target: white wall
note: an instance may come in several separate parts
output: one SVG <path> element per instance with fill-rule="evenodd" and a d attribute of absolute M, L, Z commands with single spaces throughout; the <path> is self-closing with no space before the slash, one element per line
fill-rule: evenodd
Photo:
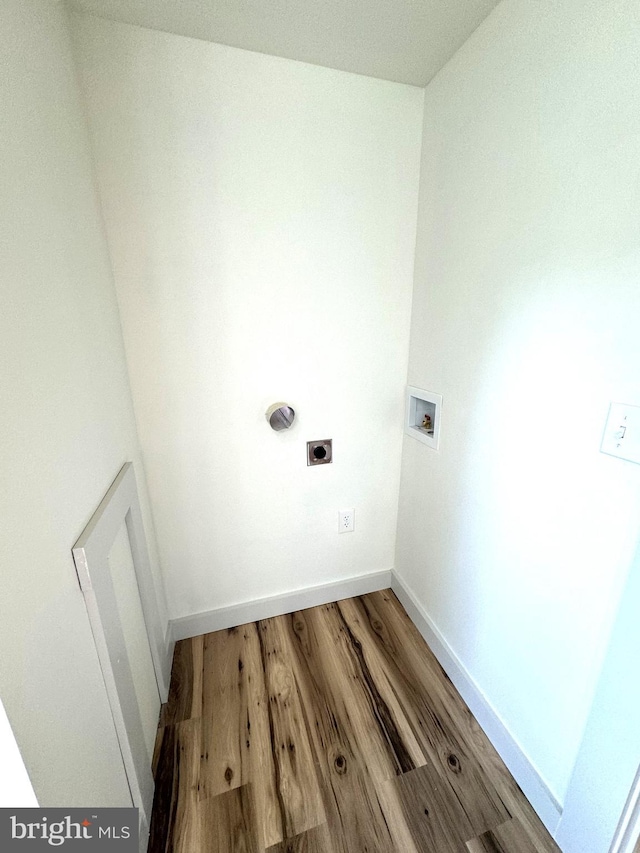
<path fill-rule="evenodd" d="M 598 453 L 609 400 L 640 404 L 640 243 L 639 239 L 640 113 L 638 103 L 640 5 L 616 0 L 504 0 L 426 90 L 421 184 L 409 382 L 444 396 L 440 452 L 405 437 L 396 568 L 559 800 L 563 800 L 620 593 L 637 541 L 640 516 L 640 467 Z"/>
<path fill-rule="evenodd" d="M 639 546 L 623 594 L 622 602 L 614 627 L 576 763 L 573 770 L 560 826 L 556 837 L 564 853 L 607 853 L 640 766 L 640 680 L 635 676 L 640 658 L 640 550 Z"/>
<path fill-rule="evenodd" d="M 86 611 L 70 550 L 125 460 L 135 459 L 139 485 L 143 483 L 116 300 L 91 169 L 89 146 L 71 52 L 67 18 L 62 5 L 41 0 L 5 0 L 0 6 L 0 29 L 2 45 L 0 164 L 0 298 L 0 434 L 2 438 L 0 461 L 0 551 L 2 555 L 0 613 L 0 694 L 41 806 L 130 805 L 130 797 Z"/>
<path fill-rule="evenodd" d="M 77 52 L 90 115 L 101 192 L 116 279 L 137 416 L 171 610 L 175 617 L 393 567 L 399 478 L 402 399 L 407 360 L 423 90 L 82 16 L 75 26 Z M 288 433 L 272 433 L 263 415 L 269 404 L 284 399 L 297 409 L 297 422 Z M 329 466 L 306 468 L 306 440 L 333 438 L 335 462 Z M 343 506 L 356 508 L 356 532 L 338 536 L 336 517 Z"/>
<path fill-rule="evenodd" d="M 0 700 L 0 748 L 2 756 L 2 762 L 0 766 L 0 808 L 29 808 L 38 806 L 37 800 L 26 767 L 2 702 Z"/>

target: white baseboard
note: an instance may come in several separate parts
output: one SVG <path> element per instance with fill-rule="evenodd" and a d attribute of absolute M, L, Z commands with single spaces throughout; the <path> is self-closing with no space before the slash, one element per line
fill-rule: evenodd
<path fill-rule="evenodd" d="M 404 608 L 475 717 L 551 835 L 556 832 L 562 813 L 562 807 L 547 786 L 542 778 L 456 655 L 423 608 L 412 591 L 396 573 L 392 572 L 391 586 Z"/>
<path fill-rule="evenodd" d="M 175 641 L 272 617 L 388 588 L 391 586 L 391 571 L 381 571 L 330 583 L 309 587 L 292 592 L 250 601 L 178 618 L 170 621 L 170 636 Z"/>
<path fill-rule="evenodd" d="M 168 662 L 168 675 L 166 679 L 166 684 L 170 685 L 175 647 L 175 641 L 173 637 L 171 622 L 169 621 L 166 626 L 164 637 L 164 641 L 166 650 L 166 659 Z M 168 701 L 168 691 L 166 697 L 163 697 L 161 692 L 161 698 L 163 703 Z"/>

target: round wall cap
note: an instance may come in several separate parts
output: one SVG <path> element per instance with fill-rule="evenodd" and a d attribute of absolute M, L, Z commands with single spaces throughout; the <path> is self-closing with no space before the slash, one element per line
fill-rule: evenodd
<path fill-rule="evenodd" d="M 284 402 L 279 402 L 272 405 L 267 409 L 266 418 L 272 428 L 276 431 L 281 431 L 291 427 L 295 417 L 295 412 L 293 408 Z"/>

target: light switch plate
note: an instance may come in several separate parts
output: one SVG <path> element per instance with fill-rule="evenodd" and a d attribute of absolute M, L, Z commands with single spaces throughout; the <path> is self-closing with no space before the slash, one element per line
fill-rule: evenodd
<path fill-rule="evenodd" d="M 601 452 L 640 464 L 640 407 L 617 403 L 611 403 L 601 446 Z"/>

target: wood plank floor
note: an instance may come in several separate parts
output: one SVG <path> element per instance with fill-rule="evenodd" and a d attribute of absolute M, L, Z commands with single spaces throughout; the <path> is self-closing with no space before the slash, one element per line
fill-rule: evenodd
<path fill-rule="evenodd" d="M 169 702 L 162 709 L 154 759 L 156 787 L 149 853 L 553 853 L 558 849 L 392 592 L 384 591 L 186 640 L 176 645 Z"/>

